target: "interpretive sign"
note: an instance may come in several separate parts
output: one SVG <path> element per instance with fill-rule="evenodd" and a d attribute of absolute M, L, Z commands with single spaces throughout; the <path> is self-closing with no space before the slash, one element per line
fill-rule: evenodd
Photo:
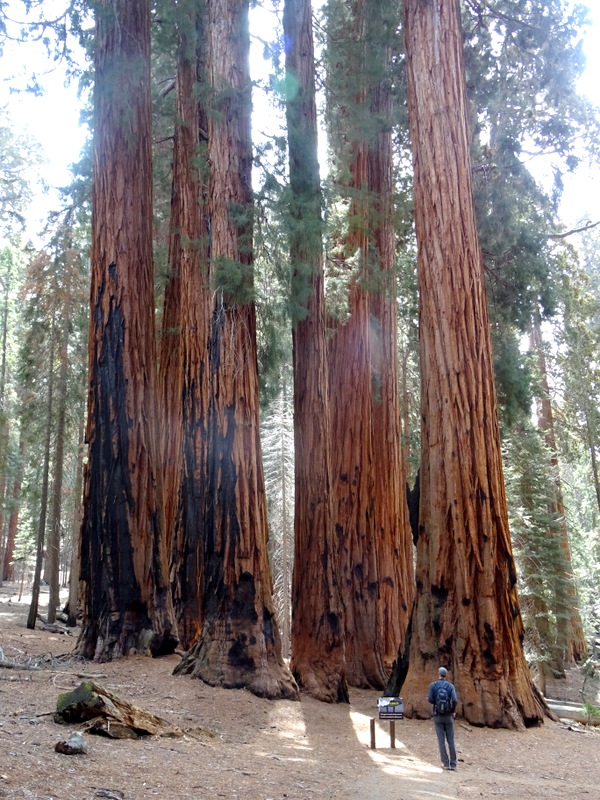
<path fill-rule="evenodd" d="M 380 697 L 378 699 L 379 719 L 390 720 L 403 719 L 404 713 L 404 703 L 402 697 Z"/>

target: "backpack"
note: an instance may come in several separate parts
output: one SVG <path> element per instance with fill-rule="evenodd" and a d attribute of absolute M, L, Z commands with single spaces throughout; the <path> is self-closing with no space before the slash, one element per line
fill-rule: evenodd
<path fill-rule="evenodd" d="M 447 683 L 442 682 L 436 687 L 435 702 L 436 711 L 438 715 L 446 715 L 452 713 L 452 703 L 451 694 Z"/>

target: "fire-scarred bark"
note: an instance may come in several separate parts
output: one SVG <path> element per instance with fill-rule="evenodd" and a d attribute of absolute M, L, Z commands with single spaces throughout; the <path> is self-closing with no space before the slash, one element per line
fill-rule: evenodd
<path fill-rule="evenodd" d="M 203 3 L 198 0 L 189 0 L 186 8 L 181 7 L 180 34 L 176 87 L 177 122 L 174 139 L 173 170 L 169 252 L 170 278 L 166 289 L 161 348 L 161 394 L 165 420 L 162 430 L 162 449 L 165 473 L 165 509 L 167 525 L 167 545 L 172 558 L 172 577 L 173 599 L 180 643 L 187 650 L 195 643 L 201 627 L 203 536 L 206 493 L 206 446 L 209 385 L 207 371 L 210 316 L 210 298 L 208 268 L 208 247 L 209 231 L 205 180 L 206 169 L 199 167 L 206 158 L 207 113 L 200 89 L 205 79 L 206 43 Z"/>
<path fill-rule="evenodd" d="M 211 227 L 211 274 L 213 297 L 209 363 L 211 388 L 208 436 L 207 482 L 207 509 L 204 526 L 202 629 L 195 647 L 189 651 L 177 670 L 230 689 L 244 687 L 260 696 L 297 698 L 297 686 L 282 659 L 279 634 L 274 614 L 267 548 L 267 519 L 260 443 L 255 309 L 253 304 L 251 150 L 248 0 L 208 0 L 209 80 L 216 105 L 209 116 L 208 151 L 210 165 L 209 208 Z"/>
<path fill-rule="evenodd" d="M 96 8 L 94 155 L 92 202 L 91 297 L 87 441 L 90 453 L 86 470 L 81 550 L 81 572 L 84 620 L 77 648 L 80 655 L 102 661 L 146 650 L 155 655 L 174 651 L 176 640 L 167 571 L 161 477 L 158 459 L 152 244 L 152 202 L 150 68 L 150 3 L 146 0 L 102 0 Z"/>

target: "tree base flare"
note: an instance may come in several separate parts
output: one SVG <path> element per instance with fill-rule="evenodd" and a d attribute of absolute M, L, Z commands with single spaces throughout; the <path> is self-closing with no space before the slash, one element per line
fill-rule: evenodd
<path fill-rule="evenodd" d="M 243 648 L 243 653 L 238 651 L 230 641 L 208 640 L 201 636 L 194 648 L 187 652 L 178 666 L 174 669 L 174 674 L 188 674 L 201 680 L 208 685 L 229 689 L 246 689 L 256 696 L 268 699 L 278 699 L 299 700 L 298 687 L 290 672 L 281 659 L 267 653 L 255 643 Z"/>
<path fill-rule="evenodd" d="M 343 673 L 331 671 L 331 665 L 320 665 L 307 661 L 303 662 L 299 659 L 293 659 L 291 669 L 300 691 L 321 702 L 332 703 L 350 703 L 348 684 Z"/>

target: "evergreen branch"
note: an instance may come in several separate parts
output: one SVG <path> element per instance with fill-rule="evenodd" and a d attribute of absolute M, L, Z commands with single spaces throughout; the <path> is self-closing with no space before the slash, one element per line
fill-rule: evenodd
<path fill-rule="evenodd" d="M 536 26 L 521 19 L 504 13 L 493 7 L 494 6 L 484 0 L 477 2 L 474 0 L 470 0 L 469 4 L 478 14 L 482 15 L 484 8 L 496 19 L 525 28 L 539 32 L 542 30 L 539 26 Z"/>
<path fill-rule="evenodd" d="M 176 84 L 176 80 L 174 78 L 170 78 L 166 81 L 167 85 L 160 91 L 160 97 L 165 98 L 169 93 L 175 89 Z"/>
<path fill-rule="evenodd" d="M 15 20 L 3 11 L 3 15 L 6 20 L 14 24 L 23 26 L 24 27 L 34 28 L 42 26 L 49 27 L 57 24 L 65 19 L 71 12 L 74 6 L 74 1 L 71 0 L 65 10 L 58 16 L 54 19 L 50 20 L 41 19 L 43 20 L 34 21 L 22 20 L 23 21 Z M 42 6 L 43 0 L 37 5 Z"/>

